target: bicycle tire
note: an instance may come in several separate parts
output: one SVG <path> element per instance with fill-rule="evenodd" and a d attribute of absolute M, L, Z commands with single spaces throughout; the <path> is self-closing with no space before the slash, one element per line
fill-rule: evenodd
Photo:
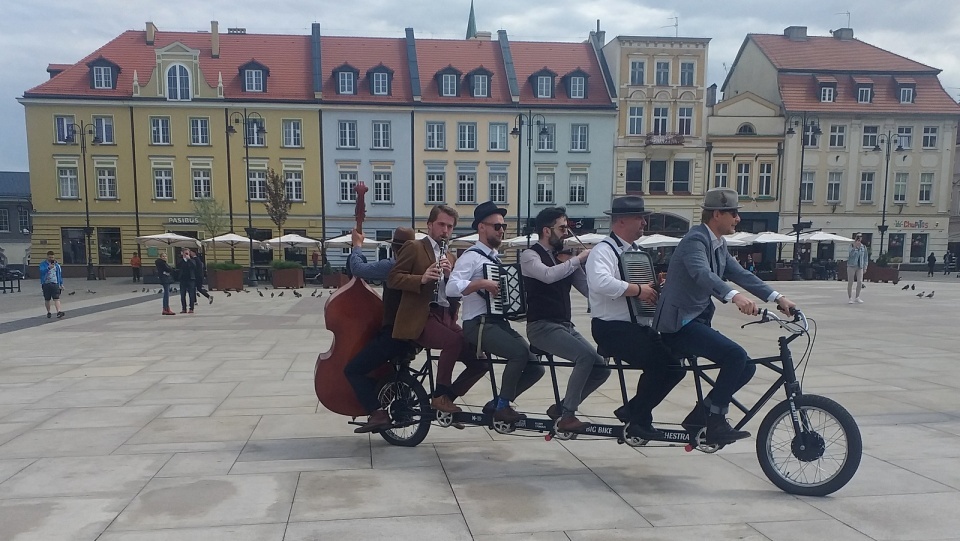
<path fill-rule="evenodd" d="M 382 407 L 389 412 L 391 418 L 396 426 L 380 431 L 380 436 L 391 445 L 406 447 L 415 447 L 425 439 L 429 431 L 434 414 L 429 404 L 429 398 L 422 384 L 408 372 L 403 372 L 396 376 L 392 376 L 378 386 L 377 395 Z"/>

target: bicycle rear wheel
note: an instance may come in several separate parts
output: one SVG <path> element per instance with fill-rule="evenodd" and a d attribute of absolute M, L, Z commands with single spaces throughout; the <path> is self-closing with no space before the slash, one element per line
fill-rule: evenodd
<path fill-rule="evenodd" d="M 860 464 L 862 453 L 862 441 L 860 432 L 855 421 L 846 409 L 834 401 L 818 395 L 801 395 L 794 399 L 802 431 L 797 435 L 792 420 L 789 401 L 780 402 L 763 419 L 757 437 L 757 453 L 760 465 L 766 476 L 777 486 L 787 493 L 810 496 L 825 496 L 843 487 L 855 474 Z"/>
<path fill-rule="evenodd" d="M 429 430 L 434 413 L 429 404 L 429 398 L 422 384 L 408 372 L 404 371 L 397 376 L 392 376 L 381 384 L 378 391 L 378 398 L 383 408 L 388 411 L 393 422 L 393 427 L 379 432 L 380 436 L 389 443 L 396 446 L 414 447 L 424 440 Z"/>

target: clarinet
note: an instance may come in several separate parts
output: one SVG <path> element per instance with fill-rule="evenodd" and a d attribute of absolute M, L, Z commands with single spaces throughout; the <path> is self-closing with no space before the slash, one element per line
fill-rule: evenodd
<path fill-rule="evenodd" d="M 447 251 L 447 238 L 442 238 L 438 241 L 439 247 L 439 255 L 436 264 L 437 270 L 440 271 L 440 277 L 435 284 L 435 289 L 433 295 L 433 303 L 438 303 L 440 296 L 440 286 L 443 281 L 443 273 L 440 265 L 440 261 L 445 255 Z"/>

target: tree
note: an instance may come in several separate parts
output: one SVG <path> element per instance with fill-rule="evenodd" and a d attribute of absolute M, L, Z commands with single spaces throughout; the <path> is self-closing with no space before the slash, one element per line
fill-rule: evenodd
<path fill-rule="evenodd" d="M 278 236 L 282 235 L 282 227 L 287 219 L 292 203 L 289 198 L 286 189 L 286 184 L 284 180 L 272 167 L 267 173 L 266 182 L 266 193 L 265 208 L 272 222 L 277 225 L 278 232 Z"/>
<path fill-rule="evenodd" d="M 211 237 L 216 237 L 225 231 L 228 221 L 226 211 L 220 202 L 212 198 L 202 198 L 193 200 L 194 213 L 198 222 Z M 213 249 L 214 261 L 216 261 L 216 250 Z"/>

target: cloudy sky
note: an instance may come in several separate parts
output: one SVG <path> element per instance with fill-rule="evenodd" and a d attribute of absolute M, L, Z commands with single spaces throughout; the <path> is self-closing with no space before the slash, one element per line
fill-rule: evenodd
<path fill-rule="evenodd" d="M 139 0 L 12 0 L 5 3 L 0 24 L 0 116 L 0 170 L 28 170 L 23 108 L 15 99 L 47 78 L 46 67 L 49 63 L 74 63 L 127 29 L 143 29 L 145 21 L 153 21 L 160 30 L 209 31 L 209 21 L 218 20 L 221 27 L 245 27 L 249 33 L 309 34 L 311 22 L 320 22 L 323 34 L 402 37 L 404 27 L 413 27 L 418 37 L 463 39 L 471 0 L 334 0 L 253 2 L 248 0 L 167 0 L 158 3 Z M 712 38 L 709 51 L 709 83 L 721 83 L 747 33 L 780 33 L 788 25 L 806 25 L 810 35 L 829 35 L 829 30 L 847 25 L 847 11 L 857 38 L 942 70 L 941 83 L 955 99 L 960 97 L 960 58 L 954 51 L 960 40 L 960 5 L 944 0 L 819 0 L 788 3 L 768 0 L 686 0 L 671 3 L 640 0 L 475 0 L 477 29 L 494 31 L 504 28 L 512 40 L 583 41 L 599 20 L 608 37 L 619 35 L 674 35 L 673 17 L 679 17 L 679 36 Z"/>

